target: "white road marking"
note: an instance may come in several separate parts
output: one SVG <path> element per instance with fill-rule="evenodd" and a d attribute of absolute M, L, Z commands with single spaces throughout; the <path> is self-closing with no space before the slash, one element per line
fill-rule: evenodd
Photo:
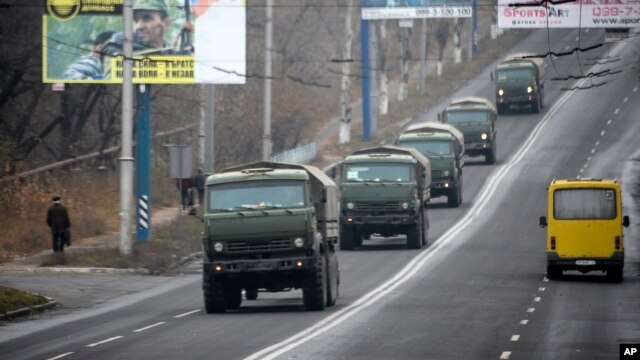
<path fill-rule="evenodd" d="M 101 341 L 87 345 L 85 346 L 88 347 L 93 347 L 106 343 L 122 338 L 124 336 L 117 336 Z"/>
<path fill-rule="evenodd" d="M 534 302 L 540 302 L 541 301 L 541 297 L 535 297 L 534 300 Z"/>
<path fill-rule="evenodd" d="M 612 121 L 610 118 L 607 122 L 607 125 L 609 125 L 613 122 Z"/>
<path fill-rule="evenodd" d="M 583 166 L 584 169 L 585 167 L 585 170 L 588 166 L 588 165 L 586 162 Z M 592 153 L 595 152 L 595 149 L 592 149 Z"/>
<path fill-rule="evenodd" d="M 637 86 L 635 87 L 634 87 L 632 91 L 635 92 L 637 92 L 638 88 Z"/>
<path fill-rule="evenodd" d="M 595 149 L 594 147 L 591 151 L 591 154 L 594 154 L 596 150 Z"/>
<path fill-rule="evenodd" d="M 605 130 L 602 130 L 600 134 L 600 136 L 604 136 L 605 132 Z"/>
<path fill-rule="evenodd" d="M 527 325 L 529 321 L 530 320 L 525 319 L 523 320 L 521 320 L 520 323 L 522 325 Z"/>
<path fill-rule="evenodd" d="M 580 170 L 581 175 L 584 171 L 584 168 L 582 169 L 580 169 Z"/>
<path fill-rule="evenodd" d="M 500 359 L 501 360 L 507 360 L 509 359 L 511 355 L 511 351 L 505 351 L 501 354 Z"/>
<path fill-rule="evenodd" d="M 535 308 L 528 308 L 527 311 L 529 313 L 533 313 L 535 310 Z"/>
<path fill-rule="evenodd" d="M 538 290 L 538 291 L 543 292 L 547 289 L 544 287 L 540 287 Z"/>
<path fill-rule="evenodd" d="M 588 162 L 591 161 L 592 157 L 590 155 L 587 159 Z"/>
<path fill-rule="evenodd" d="M 520 336 L 521 335 L 512 335 L 511 339 L 510 340 L 510 341 L 515 342 L 517 342 L 519 340 Z"/>
<path fill-rule="evenodd" d="M 66 352 L 68 353 L 61 354 L 55 357 L 53 357 L 46 360 L 55 360 L 60 359 L 69 355 L 74 354 L 74 352 Z"/>
<path fill-rule="evenodd" d="M 165 324 L 165 322 L 159 322 L 152 325 L 147 326 L 139 329 L 134 330 L 133 332 L 140 332 L 156 327 L 160 325 Z"/>
<path fill-rule="evenodd" d="M 614 114 L 618 114 L 619 112 L 619 108 L 616 108 L 614 112 Z"/>
<path fill-rule="evenodd" d="M 596 141 L 595 144 L 596 148 L 599 144 L 599 141 Z M 590 157 L 589 158 L 590 160 Z"/>
<path fill-rule="evenodd" d="M 194 310 L 189 312 L 184 313 L 174 316 L 174 318 L 179 318 L 193 314 L 201 311 L 199 308 L 198 310 Z"/>
<path fill-rule="evenodd" d="M 492 199 L 503 178 L 507 176 L 509 172 L 528 152 L 552 117 L 562 108 L 565 103 L 576 91 L 566 91 L 534 128 L 522 146 L 512 157 L 509 162 L 497 168 L 476 199 L 469 211 L 455 224 L 451 227 L 426 250 L 418 253 L 408 264 L 387 281 L 340 310 L 333 313 L 307 328 L 278 343 L 272 345 L 246 357 L 245 360 L 253 360 L 258 359 L 271 360 L 311 340 L 332 329 L 361 311 L 369 307 L 407 281 L 421 269 L 423 265 L 442 249 L 460 232 L 469 225 Z M 620 43 L 609 52 L 612 57 L 624 46 Z M 586 78 L 577 82 L 576 87 L 581 86 L 587 82 Z M 596 69 L 600 66 L 595 66 L 590 69 Z"/>
<path fill-rule="evenodd" d="M 543 278 L 543 282 L 549 282 L 549 279 L 545 277 Z"/>
<path fill-rule="evenodd" d="M 626 97 L 623 99 L 623 103 L 626 103 L 629 99 L 630 98 Z"/>

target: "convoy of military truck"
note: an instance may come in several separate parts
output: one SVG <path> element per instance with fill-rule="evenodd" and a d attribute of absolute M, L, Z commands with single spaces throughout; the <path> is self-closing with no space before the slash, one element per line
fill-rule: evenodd
<path fill-rule="evenodd" d="M 448 207 L 459 207 L 463 199 L 462 180 L 465 155 L 470 157 L 483 156 L 486 164 L 496 164 L 496 115 L 503 113 L 513 105 L 526 105 L 538 113 L 545 103 L 541 60 L 522 53 L 508 58 L 495 69 L 496 97 L 495 107 L 487 98 L 467 97 L 454 100 L 437 116 L 437 121 L 410 125 L 396 140 L 396 146 L 379 146 L 355 151 L 331 168 L 330 176 L 313 166 L 268 162 L 259 162 L 231 167 L 208 177 L 203 209 L 203 288 L 205 309 L 209 313 L 218 313 L 241 307 L 243 292 L 247 300 L 257 300 L 259 291 L 274 292 L 301 289 L 305 309 L 312 311 L 334 305 L 338 299 L 340 279 L 336 247 L 350 251 L 372 237 L 393 237 L 405 234 L 408 249 L 420 249 L 428 243 L 429 220 L 427 214 L 427 205 L 432 198 L 446 197 Z M 555 258 L 549 257 L 548 278 L 561 277 L 562 253 Z M 612 262 L 609 271 L 615 279 L 622 279 L 622 265 Z M 614 185 L 601 191 L 610 199 L 620 199 L 619 191 Z M 540 224 L 552 228 L 555 220 L 549 207 L 549 222 L 542 216 Z M 628 219 L 617 216 L 612 227 L 628 224 Z M 555 236 L 548 243 L 549 254 L 556 255 Z M 579 260 L 603 266 L 598 259 Z M 549 196 L 549 204 L 561 201 Z"/>

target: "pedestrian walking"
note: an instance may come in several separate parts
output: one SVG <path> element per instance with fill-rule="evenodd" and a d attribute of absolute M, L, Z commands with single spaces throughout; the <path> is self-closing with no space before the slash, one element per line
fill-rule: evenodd
<path fill-rule="evenodd" d="M 192 180 L 192 184 L 195 189 L 196 189 L 197 193 L 199 206 L 202 208 L 203 206 L 206 177 L 204 173 L 202 168 L 199 168 L 197 172 L 193 177 Z"/>
<path fill-rule="evenodd" d="M 63 252 L 67 237 L 71 224 L 67 209 L 61 203 L 61 196 L 54 196 L 52 199 L 52 204 L 48 209 L 46 222 L 50 229 L 52 234 L 52 246 L 54 252 Z"/>

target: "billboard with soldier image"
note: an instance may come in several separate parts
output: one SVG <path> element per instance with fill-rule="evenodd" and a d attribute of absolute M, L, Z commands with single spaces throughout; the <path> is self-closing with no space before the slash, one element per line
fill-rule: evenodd
<path fill-rule="evenodd" d="M 245 57 L 246 51 L 245 0 L 133 0 L 133 25 L 134 83 L 156 84 L 203 83 L 228 84 L 240 84 L 245 82 Z M 48 83 L 122 83 L 123 35 L 122 11 L 124 0 L 46 0 L 46 9 L 43 18 L 43 82 Z"/>

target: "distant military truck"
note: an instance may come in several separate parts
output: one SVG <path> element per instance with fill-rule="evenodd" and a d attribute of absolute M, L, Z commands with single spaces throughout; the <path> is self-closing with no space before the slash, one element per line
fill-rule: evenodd
<path fill-rule="evenodd" d="M 431 198 L 446 196 L 449 207 L 458 207 L 462 202 L 462 171 L 464 164 L 464 135 L 452 125 L 433 122 L 410 125 L 398 138 L 397 145 L 416 149 L 424 155 L 429 158 L 431 167 L 431 181 L 430 192 Z"/>
<path fill-rule="evenodd" d="M 340 218 L 341 224 L 340 247 L 344 251 L 362 245 L 363 239 L 369 239 L 372 234 L 388 237 L 405 234 L 407 239 L 407 247 L 411 249 L 419 249 L 427 244 L 428 222 L 426 204 L 429 200 L 430 178 L 430 167 L 429 160 L 415 149 L 389 146 L 382 146 L 357 151 L 346 157 L 341 164 L 341 213 Z"/>
<path fill-rule="evenodd" d="M 533 112 L 538 113 L 544 106 L 544 79 L 543 75 L 544 65 L 544 59 L 532 57 L 535 54 L 519 54 L 511 55 L 498 65 L 495 71 L 496 97 L 496 107 L 499 114 L 505 113 L 512 105 L 525 106 L 530 106 Z M 491 76 L 492 82 L 494 79 L 494 75 L 492 72 Z"/>
<path fill-rule="evenodd" d="M 467 97 L 453 100 L 438 117 L 440 121 L 454 126 L 463 133 L 465 144 L 465 154 L 469 156 L 484 156 L 486 164 L 494 164 L 496 160 L 496 129 L 495 122 L 497 118 L 497 114 L 496 109 L 490 101 L 486 99 L 477 97 Z"/>
<path fill-rule="evenodd" d="M 327 306 L 334 305 L 338 296 L 339 274 L 338 262 L 335 251 L 339 240 L 339 202 L 336 184 L 326 174 L 312 166 L 266 162 L 257 162 L 229 168 L 208 177 L 206 185 L 204 214 L 203 261 L 203 287 L 205 308 L 208 313 L 218 313 L 241 307 L 243 288 L 248 300 L 256 299 L 259 291 L 275 292 L 302 289 L 304 307 L 308 310 L 322 310 Z"/>

